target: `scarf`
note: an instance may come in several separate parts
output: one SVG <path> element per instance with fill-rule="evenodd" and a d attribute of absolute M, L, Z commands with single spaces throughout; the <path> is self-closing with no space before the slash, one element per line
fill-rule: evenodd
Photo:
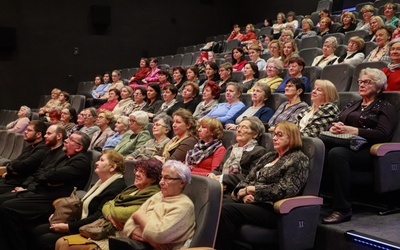
<path fill-rule="evenodd" d="M 161 113 L 166 112 L 179 101 L 175 100 L 177 99 L 174 99 L 169 103 L 168 104 L 164 102 L 161 106 L 159 110 L 156 114 L 160 114 Z"/>
<path fill-rule="evenodd" d="M 254 147 L 258 145 L 258 142 L 254 139 L 252 139 L 252 140 L 242 147 L 238 146 L 238 144 L 237 143 L 232 146 L 232 150 L 228 158 L 223 165 L 222 174 L 241 174 L 241 169 L 240 162 L 244 151 L 251 152 L 254 148 Z"/>
<path fill-rule="evenodd" d="M 389 66 L 387 66 L 390 71 L 393 72 L 397 69 L 400 68 L 400 63 L 396 64 L 393 64 L 392 62 L 387 65 Z"/>
<path fill-rule="evenodd" d="M 89 205 L 93 198 L 94 198 L 99 195 L 110 185 L 116 180 L 120 178 L 123 178 L 123 174 L 117 173 L 112 176 L 102 183 L 99 179 L 94 185 L 85 195 L 82 199 L 82 214 L 81 219 L 83 219 L 87 218 L 89 210 Z"/>
<path fill-rule="evenodd" d="M 180 143 L 184 140 L 190 136 L 185 136 L 180 139 L 176 136 L 173 138 L 165 145 L 164 150 L 162 156 L 166 158 L 169 158 L 170 156 L 170 151 L 171 151 L 180 145 Z"/>
<path fill-rule="evenodd" d="M 222 146 L 222 141 L 217 139 L 207 143 L 202 140 L 199 140 L 197 144 L 195 144 L 193 149 L 189 150 L 186 156 L 186 164 L 189 165 L 196 165 L 200 163 L 203 160 L 207 158 L 212 155 L 215 151 L 215 150 L 221 146 Z"/>

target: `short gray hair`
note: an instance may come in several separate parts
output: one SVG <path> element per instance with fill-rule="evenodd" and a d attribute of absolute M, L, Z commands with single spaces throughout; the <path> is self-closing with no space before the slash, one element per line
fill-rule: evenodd
<path fill-rule="evenodd" d="M 256 116 L 253 116 L 249 117 L 243 118 L 242 122 L 246 120 L 248 120 L 250 123 L 250 129 L 257 134 L 257 138 L 255 139 L 259 139 L 265 132 L 265 127 L 261 120 L 257 117 Z"/>
<path fill-rule="evenodd" d="M 338 45 L 338 41 L 337 41 L 336 37 L 332 36 L 330 36 L 326 38 L 324 42 L 325 44 L 326 42 L 330 43 L 333 48 L 336 49 Z"/>
<path fill-rule="evenodd" d="M 283 61 L 279 59 L 271 57 L 271 58 L 268 59 L 266 63 L 267 63 L 267 67 L 269 63 L 274 63 L 274 64 L 277 69 L 279 73 L 281 73 L 283 69 Z"/>
<path fill-rule="evenodd" d="M 366 75 L 370 77 L 373 82 L 377 85 L 378 89 L 382 90 L 377 94 L 383 93 L 382 92 L 386 89 L 387 85 L 387 76 L 380 70 L 382 69 L 372 68 L 367 67 L 369 68 L 362 69 L 359 76 L 361 79 L 361 76 Z"/>
<path fill-rule="evenodd" d="M 20 109 L 24 109 L 25 111 L 26 118 L 27 116 L 29 118 L 30 117 L 32 112 L 31 111 L 31 110 L 28 106 L 24 105 L 20 107 Z"/>
<path fill-rule="evenodd" d="M 191 175 L 190 168 L 185 164 L 179 161 L 173 160 L 168 160 L 164 163 L 163 168 L 163 169 L 167 168 L 171 168 L 171 170 L 175 172 L 182 180 L 186 184 L 191 182 Z"/>
<path fill-rule="evenodd" d="M 169 115 L 163 114 L 162 113 L 153 118 L 153 122 L 158 122 L 156 121 L 162 120 L 166 125 L 167 131 L 168 129 L 167 133 L 171 131 L 171 127 L 173 122 L 172 123 L 172 119 Z"/>
<path fill-rule="evenodd" d="M 126 126 L 129 126 L 129 121 L 130 123 L 129 118 L 130 117 L 125 116 L 121 116 L 116 120 L 121 119 L 121 123 Z"/>
<path fill-rule="evenodd" d="M 147 125 L 149 121 L 149 119 L 147 113 L 148 112 L 143 111 L 139 110 L 141 111 L 135 111 L 130 114 L 129 117 L 133 117 L 135 118 L 137 123 L 143 127 L 141 128 L 145 128 Z"/>

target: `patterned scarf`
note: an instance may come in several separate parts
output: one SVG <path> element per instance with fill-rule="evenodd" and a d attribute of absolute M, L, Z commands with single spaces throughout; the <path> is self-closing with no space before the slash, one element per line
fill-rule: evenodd
<path fill-rule="evenodd" d="M 173 138 L 165 145 L 162 157 L 168 158 L 170 157 L 170 153 L 168 153 L 174 149 L 179 146 L 182 141 L 189 137 L 190 136 L 185 136 L 181 138 L 181 139 L 176 136 Z"/>
<path fill-rule="evenodd" d="M 189 165 L 196 165 L 200 163 L 203 160 L 207 158 L 212 155 L 215 151 L 215 150 L 221 146 L 222 146 L 222 142 L 223 141 L 216 139 L 212 141 L 207 143 L 202 140 L 199 140 L 197 144 L 195 144 L 194 148 L 188 151 L 188 152 L 186 156 L 186 164 Z"/>
<path fill-rule="evenodd" d="M 238 146 L 238 144 L 237 143 L 232 146 L 232 150 L 228 158 L 223 165 L 222 174 L 241 174 L 241 169 L 240 162 L 244 151 L 248 152 L 253 150 L 255 146 L 259 145 L 258 144 L 257 140 L 253 139 L 252 140 L 242 147 Z"/>
<path fill-rule="evenodd" d="M 392 62 L 387 65 L 389 66 L 387 66 L 390 71 L 393 72 L 397 69 L 400 68 L 400 63 L 396 64 L 393 64 Z"/>

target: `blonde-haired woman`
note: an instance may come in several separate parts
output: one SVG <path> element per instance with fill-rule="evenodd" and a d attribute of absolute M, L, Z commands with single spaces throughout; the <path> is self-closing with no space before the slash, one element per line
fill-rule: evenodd
<path fill-rule="evenodd" d="M 355 30 L 357 25 L 356 24 L 356 19 L 355 15 L 351 12 L 344 12 L 341 17 L 340 19 L 342 24 L 342 26 L 337 29 L 336 32 L 345 34 L 346 32 Z"/>
<path fill-rule="evenodd" d="M 290 58 L 295 57 L 293 56 L 298 56 L 298 49 L 295 40 L 291 39 L 293 40 L 283 42 L 283 51 L 281 59 L 283 62 L 283 67 L 286 68 L 288 67 L 289 62 Z"/>
<path fill-rule="evenodd" d="M 365 58 L 365 56 L 363 52 L 364 44 L 365 44 L 364 39 L 358 36 L 354 36 L 349 39 L 349 40 L 347 48 L 347 52 L 336 59 L 336 61 L 332 64 L 339 64 L 343 63 L 350 64 L 354 66 L 355 66 L 362 62 Z"/>
<path fill-rule="evenodd" d="M 120 95 L 121 99 L 118 103 L 114 108 L 112 112 L 114 114 L 114 118 L 117 119 L 122 115 L 127 116 L 131 113 L 133 104 L 134 102 L 132 98 L 133 93 L 133 89 L 129 86 L 125 86 L 121 88 Z"/>
<path fill-rule="evenodd" d="M 277 14 L 277 23 L 273 24 L 272 29 L 273 27 L 273 32 L 274 38 L 278 38 L 279 37 L 281 32 L 285 27 L 285 14 L 281 12 Z"/>
<path fill-rule="evenodd" d="M 370 5 L 364 5 L 361 10 L 360 14 L 362 14 L 363 20 L 359 21 L 357 24 L 356 30 L 364 30 L 368 31 L 370 27 L 370 19 L 374 14 L 375 10 L 374 6 Z"/>

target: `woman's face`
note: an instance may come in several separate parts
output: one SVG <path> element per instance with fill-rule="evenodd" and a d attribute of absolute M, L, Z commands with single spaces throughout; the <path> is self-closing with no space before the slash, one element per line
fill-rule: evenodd
<path fill-rule="evenodd" d="M 278 152 L 286 152 L 288 149 L 289 151 L 289 145 L 290 141 L 288 135 L 284 133 L 284 131 L 279 128 L 279 124 L 275 129 L 274 132 L 273 141 L 274 149 Z"/>
<path fill-rule="evenodd" d="M 142 91 L 138 89 L 136 89 L 134 93 L 134 99 L 135 103 L 140 104 L 144 101 L 146 96 L 142 94 Z"/>
<path fill-rule="evenodd" d="M 370 25 L 370 29 L 373 33 L 379 28 L 379 24 L 376 19 L 377 18 L 372 18 L 369 23 Z"/>
<path fill-rule="evenodd" d="M 109 122 L 106 118 L 106 115 L 104 113 L 100 113 L 97 117 L 96 121 L 96 125 L 101 128 L 101 127 L 106 126 L 107 126 Z"/>
<path fill-rule="evenodd" d="M 151 100 L 154 100 L 157 96 L 157 92 L 152 87 L 148 86 L 147 89 L 147 98 Z"/>
<path fill-rule="evenodd" d="M 149 62 L 151 68 L 154 69 L 157 67 L 157 63 L 155 61 L 151 60 L 150 63 Z"/>
<path fill-rule="evenodd" d="M 278 24 L 282 24 L 283 22 L 283 17 L 280 15 L 278 15 L 277 18 L 277 22 Z"/>
<path fill-rule="evenodd" d="M 120 80 L 120 75 L 116 73 L 113 72 L 111 76 L 113 82 L 116 82 Z"/>
<path fill-rule="evenodd" d="M 342 21 L 344 25 L 350 25 L 352 20 L 351 21 L 351 17 L 349 15 L 345 15 L 344 17 L 343 15 Z"/>
<path fill-rule="evenodd" d="M 285 56 L 289 56 L 294 50 L 294 49 L 291 42 L 287 42 L 285 43 L 284 44 L 283 49 L 283 53 Z"/>
<path fill-rule="evenodd" d="M 291 39 L 290 35 L 282 33 L 280 39 L 281 41 L 285 43 L 290 41 Z"/>
<path fill-rule="evenodd" d="M 196 79 L 196 75 L 195 74 L 191 69 L 187 69 L 186 74 L 187 79 L 190 81 L 194 81 Z"/>
<path fill-rule="evenodd" d="M 163 98 L 166 103 L 168 103 L 172 101 L 175 97 L 177 95 L 174 95 L 169 89 L 165 89 L 167 90 L 164 90 L 163 94 Z"/>
<path fill-rule="evenodd" d="M 85 113 L 83 109 L 77 116 L 77 122 L 79 125 L 83 125 L 84 123 L 84 119 L 85 121 L 84 117 Z"/>
<path fill-rule="evenodd" d="M 383 29 L 378 29 L 375 34 L 376 38 L 376 42 L 378 46 L 378 47 L 382 47 L 386 45 L 390 40 L 390 36 L 388 35 L 387 31 Z"/>
<path fill-rule="evenodd" d="M 348 46 L 347 49 L 349 52 L 353 52 L 358 51 L 359 47 L 358 47 L 357 43 L 351 40 L 348 42 Z"/>
<path fill-rule="evenodd" d="M 384 6 L 384 13 L 385 17 L 393 17 L 395 14 L 395 12 L 392 5 L 386 5 L 388 6 Z"/>
<path fill-rule="evenodd" d="M 243 54 L 239 51 L 240 50 L 235 49 L 233 51 L 233 58 L 238 61 L 240 60 Z"/>
<path fill-rule="evenodd" d="M 269 46 L 270 53 L 272 57 L 278 57 L 280 56 L 279 49 L 279 48 L 278 44 L 274 43 L 271 43 Z"/>
<path fill-rule="evenodd" d="M 390 56 L 392 63 L 400 63 L 400 42 L 397 42 L 393 44 L 392 45 L 390 49 Z"/>
<path fill-rule="evenodd" d="M 303 67 L 299 65 L 295 62 L 291 63 L 290 63 L 288 68 L 289 74 L 291 77 L 295 77 L 300 74 L 301 74 L 302 68 Z"/>
<path fill-rule="evenodd" d="M 361 97 L 366 98 L 370 98 L 377 95 L 378 93 L 378 88 L 376 84 L 376 83 L 373 82 L 371 77 L 368 75 L 362 75 L 359 79 L 358 81 L 359 89 L 358 91 Z"/>
<path fill-rule="evenodd" d="M 215 73 L 214 69 L 209 65 L 206 65 L 205 72 L 206 75 L 208 79 L 212 79 L 214 77 Z"/>
<path fill-rule="evenodd" d="M 175 179 L 180 177 L 173 171 L 171 167 L 165 167 L 162 169 L 162 173 L 161 175 L 162 177 L 159 183 L 161 191 L 163 197 L 170 197 L 178 195 L 181 193 L 184 187 L 184 182 L 180 179 Z"/>
<path fill-rule="evenodd" d="M 202 96 L 202 100 L 206 101 L 207 102 L 212 100 L 216 97 L 213 95 L 212 94 L 211 88 L 207 86 L 207 88 L 206 86 L 203 90 Z"/>
<path fill-rule="evenodd" d="M 95 77 L 94 82 L 95 85 L 97 86 L 101 84 L 101 78 L 99 77 Z"/>
<path fill-rule="evenodd" d="M 17 116 L 18 114 L 18 117 L 22 118 L 20 117 L 26 117 L 26 109 L 22 107 L 19 109 Z"/>
<path fill-rule="evenodd" d="M 64 124 L 68 123 L 71 119 L 72 117 L 68 109 L 62 109 L 61 114 L 61 116 L 60 121 L 64 123 Z"/>
<path fill-rule="evenodd" d="M 246 33 L 248 33 L 252 30 L 251 29 L 250 25 L 247 25 L 246 28 Z"/>
<path fill-rule="evenodd" d="M 156 181 L 154 178 L 149 178 L 147 177 L 145 169 L 144 169 L 141 167 L 135 169 L 135 178 L 134 185 L 140 190 L 144 189 L 149 186 Z"/>
<path fill-rule="evenodd" d="M 307 21 L 303 21 L 302 23 L 302 27 L 303 31 L 309 31 L 311 29 L 310 25 Z"/>
<path fill-rule="evenodd" d="M 183 99 L 187 101 L 193 99 L 195 96 L 193 88 L 194 87 L 190 85 L 186 85 L 183 90 L 182 93 L 182 95 Z"/>
<path fill-rule="evenodd" d="M 239 94 L 236 89 L 233 85 L 228 85 L 226 88 L 225 96 L 228 103 L 233 103 L 237 101 L 238 101 L 240 95 Z"/>
<path fill-rule="evenodd" d="M 104 74 L 103 79 L 103 80 L 105 83 L 110 82 L 110 75 L 108 74 Z"/>
<path fill-rule="evenodd" d="M 249 55 L 250 59 L 252 62 L 256 62 L 259 57 L 259 52 L 255 51 L 257 50 L 250 49 L 249 51 Z"/>
<path fill-rule="evenodd" d="M 140 60 L 140 66 L 141 68 L 145 68 L 146 67 L 146 63 L 145 60 Z"/>
<path fill-rule="evenodd" d="M 208 54 L 208 61 L 210 62 L 214 61 L 214 53 L 211 51 L 209 51 Z"/>
<path fill-rule="evenodd" d="M 326 19 L 324 18 L 322 18 L 319 23 L 320 23 L 320 26 L 321 30 L 325 30 L 327 27 Z"/>
<path fill-rule="evenodd" d="M 159 119 L 153 123 L 152 131 L 153 135 L 156 139 L 160 138 L 168 133 L 167 125 L 165 123 L 163 119 Z"/>
<path fill-rule="evenodd" d="M 252 69 L 250 64 L 246 64 L 244 68 L 244 72 L 243 73 L 246 78 L 254 78 L 254 74 L 255 74 L 254 70 Z"/>
<path fill-rule="evenodd" d="M 365 22 L 369 22 L 370 17 L 372 17 L 373 13 L 370 11 L 364 10 L 363 12 L 362 10 L 362 15 Z"/>
<path fill-rule="evenodd" d="M 331 45 L 333 44 L 327 41 L 325 41 L 323 45 L 322 51 L 324 56 L 326 57 L 332 55 L 334 52 L 334 47 Z"/>
<path fill-rule="evenodd" d="M 115 166 L 109 161 L 108 156 L 107 154 L 103 154 L 100 158 L 96 163 L 96 167 L 95 172 L 101 177 L 102 175 L 106 175 L 113 172 L 115 170 Z"/>
<path fill-rule="evenodd" d="M 297 90 L 295 85 L 291 82 L 288 82 L 285 87 L 285 93 L 284 93 L 286 97 L 292 97 L 296 96 L 300 94 L 298 90 Z"/>
<path fill-rule="evenodd" d="M 220 67 L 219 70 L 219 74 L 221 79 L 225 81 L 226 80 L 230 77 L 230 72 L 229 70 L 222 67 Z"/>
<path fill-rule="evenodd" d="M 113 91 L 109 91 L 109 96 L 108 101 L 113 101 L 118 100 L 118 95 L 115 95 L 117 94 Z"/>
<path fill-rule="evenodd" d="M 163 83 L 167 81 L 167 76 L 163 74 L 158 74 L 158 78 L 160 83 Z"/>
<path fill-rule="evenodd" d="M 93 116 L 89 110 L 84 110 L 84 125 L 89 127 L 94 125 L 96 120 L 96 117 Z"/>
<path fill-rule="evenodd" d="M 55 100 L 57 100 L 59 97 L 59 93 L 55 91 L 52 91 L 51 94 L 51 98 Z"/>
<path fill-rule="evenodd" d="M 128 90 L 126 89 L 128 88 L 123 87 L 121 90 L 120 94 L 122 99 L 126 99 L 130 97 L 130 94 Z"/>
<path fill-rule="evenodd" d="M 173 70 L 173 79 L 177 82 L 178 82 L 182 79 L 183 75 L 181 74 L 179 70 L 175 70 L 174 72 Z"/>
<path fill-rule="evenodd" d="M 130 121 L 129 126 L 130 130 L 131 130 L 136 134 L 138 134 L 143 129 L 142 125 L 138 124 L 138 123 L 135 117 L 130 116 L 129 119 Z"/>
<path fill-rule="evenodd" d="M 128 128 L 128 126 L 123 124 L 122 119 L 120 118 L 116 120 L 118 121 L 116 122 L 114 130 L 117 132 L 121 134 L 125 132 Z"/>
<path fill-rule="evenodd" d="M 314 88 L 311 93 L 311 101 L 314 103 L 321 104 L 319 105 L 326 103 L 328 101 L 326 95 L 326 91 L 323 87 L 316 84 Z"/>
<path fill-rule="evenodd" d="M 266 99 L 267 101 L 266 93 L 261 87 L 257 86 L 255 86 L 253 91 L 252 94 L 252 99 L 253 103 L 256 102 L 261 103 L 265 103 Z"/>
<path fill-rule="evenodd" d="M 249 120 L 245 120 L 241 122 L 240 122 L 237 128 L 236 135 L 236 140 L 241 147 L 245 145 L 250 141 L 253 139 L 255 139 L 257 135 L 256 134 L 254 131 L 252 131 L 250 127 L 251 123 Z"/>
<path fill-rule="evenodd" d="M 173 128 L 174 134 L 180 138 L 184 136 L 184 135 L 188 133 L 190 126 L 191 125 L 186 124 L 183 119 L 182 117 L 176 115 L 176 116 L 173 117 Z"/>
<path fill-rule="evenodd" d="M 266 69 L 266 73 L 269 78 L 272 78 L 278 75 L 279 72 L 278 71 L 277 66 L 276 68 L 275 63 L 271 62 L 269 64 L 268 62 Z"/>
<path fill-rule="evenodd" d="M 213 140 L 212 132 L 210 131 L 209 127 L 203 124 L 199 126 L 198 133 L 199 139 L 205 141 L 205 142 L 209 142 Z"/>
<path fill-rule="evenodd" d="M 287 20 L 288 22 L 292 22 L 294 19 L 294 17 L 292 16 L 287 16 Z"/>

